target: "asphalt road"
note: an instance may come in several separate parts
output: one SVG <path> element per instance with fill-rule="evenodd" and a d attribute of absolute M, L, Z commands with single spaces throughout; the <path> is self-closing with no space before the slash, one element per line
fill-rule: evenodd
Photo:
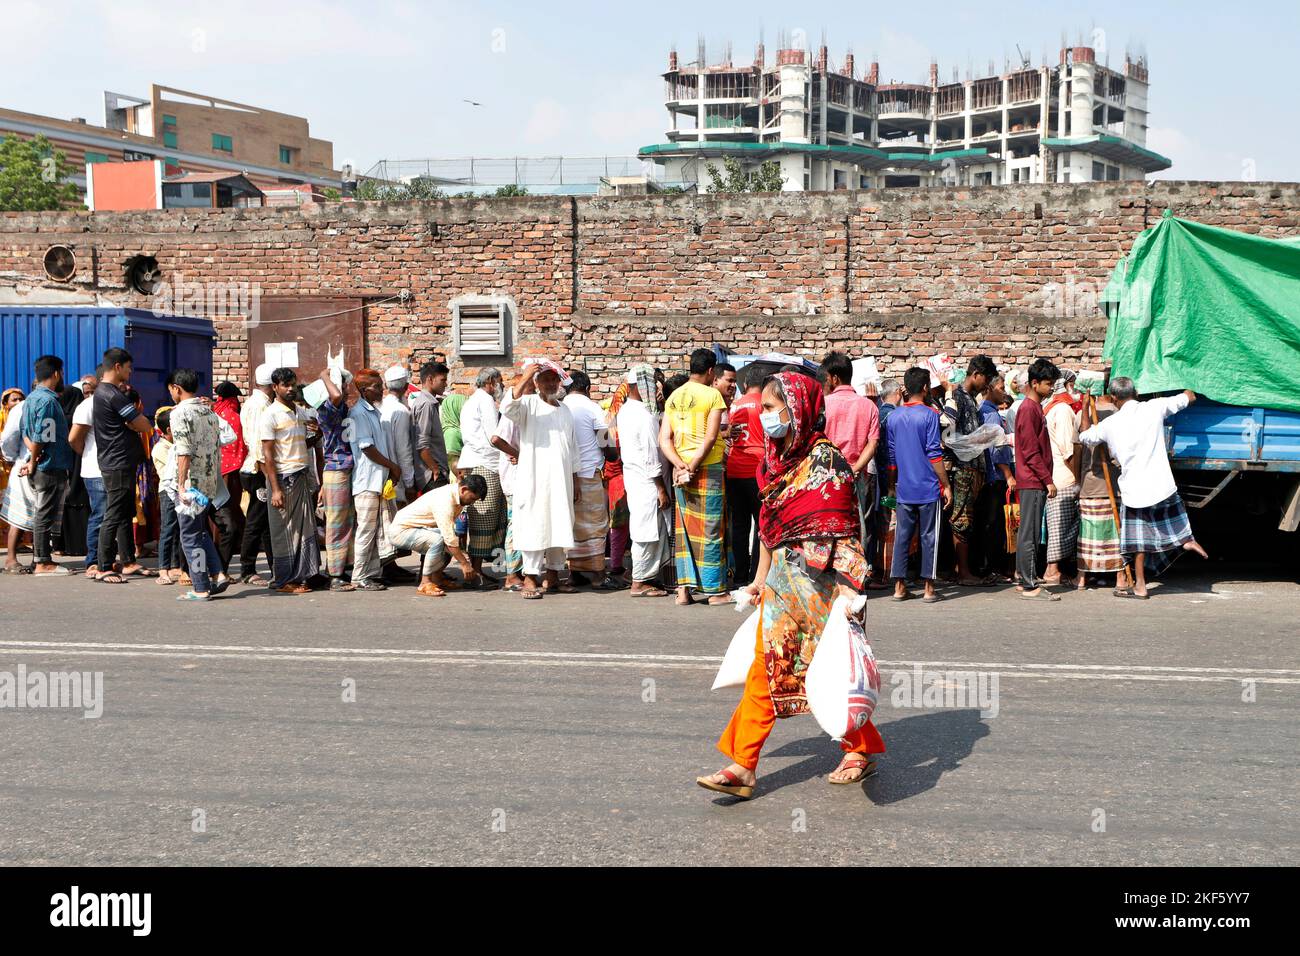
<path fill-rule="evenodd" d="M 1296 798 L 1300 686 L 1296 585 L 1216 568 L 1216 577 L 1173 577 L 1146 602 L 1120 601 L 1103 591 L 1068 595 L 1057 605 L 1027 605 L 1009 591 L 951 590 L 941 605 L 871 600 L 868 625 L 887 691 L 876 716 L 889 749 L 878 774 L 860 786 L 828 786 L 839 751 L 809 717 L 780 721 L 764 755 L 756 799 L 741 804 L 697 788 L 692 780 L 727 763 L 713 746 L 737 699 L 736 690 L 709 691 L 718 660 L 741 619 L 731 608 L 676 608 L 669 599 L 631 601 L 625 593 L 552 596 L 532 604 L 501 592 L 422 599 L 409 590 L 289 597 L 241 587 L 208 606 L 180 605 L 152 581 L 114 587 L 81 580 L 0 577 L 0 674 L 19 670 L 103 672 L 103 713 L 97 720 L 68 709 L 0 709 L 0 864 L 919 864 L 1294 864 L 1300 861 Z M 912 672 L 913 661 L 937 671 L 972 670 L 999 677 L 996 717 L 970 707 L 900 707 L 889 698 L 896 672 Z"/>

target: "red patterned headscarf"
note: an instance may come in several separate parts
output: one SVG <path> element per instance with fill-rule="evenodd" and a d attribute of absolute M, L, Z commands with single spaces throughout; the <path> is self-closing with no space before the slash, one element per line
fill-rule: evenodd
<path fill-rule="evenodd" d="M 759 519 L 760 538 L 770 550 L 786 542 L 856 536 L 859 532 L 854 476 L 843 456 L 822 431 L 825 404 L 821 386 L 811 377 L 798 373 L 780 373 L 776 376 L 784 393 L 791 420 L 789 439 L 784 450 L 779 449 L 777 443 L 765 437 L 764 457 L 757 474 L 762 500 Z"/>

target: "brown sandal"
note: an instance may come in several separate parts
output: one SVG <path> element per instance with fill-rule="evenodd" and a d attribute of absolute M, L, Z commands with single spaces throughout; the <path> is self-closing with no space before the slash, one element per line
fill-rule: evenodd
<path fill-rule="evenodd" d="M 746 784 L 735 774 L 726 768 L 712 775 L 697 777 L 696 783 L 705 789 L 745 800 L 752 798 L 755 785 Z M 711 780 L 709 776 L 722 776 L 726 782 L 722 785 Z"/>
<path fill-rule="evenodd" d="M 832 780 L 828 774 L 828 782 L 833 785 L 846 785 L 858 783 L 875 773 L 876 762 L 868 759 L 856 758 L 845 758 L 833 773 L 852 770 L 861 770 L 862 772 L 852 779 L 846 780 Z"/>

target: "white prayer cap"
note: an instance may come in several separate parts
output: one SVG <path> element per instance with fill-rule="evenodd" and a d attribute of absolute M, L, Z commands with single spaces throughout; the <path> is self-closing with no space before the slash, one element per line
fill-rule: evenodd
<path fill-rule="evenodd" d="M 400 365 L 392 365 L 384 372 L 383 377 L 385 384 L 391 386 L 398 386 L 409 382 L 409 373 L 407 369 Z"/>
<path fill-rule="evenodd" d="M 263 363 L 256 368 L 254 377 L 255 383 L 259 386 L 266 386 L 272 384 L 272 375 L 275 370 L 273 366 L 268 363 Z"/>
<path fill-rule="evenodd" d="M 637 384 L 637 378 L 635 370 L 630 369 L 625 376 L 625 381 L 629 384 Z"/>

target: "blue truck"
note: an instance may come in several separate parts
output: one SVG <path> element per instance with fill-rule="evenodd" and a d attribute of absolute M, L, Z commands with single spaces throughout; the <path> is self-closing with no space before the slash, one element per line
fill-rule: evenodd
<path fill-rule="evenodd" d="M 20 307 L 0 306 L 0 389 L 17 387 L 28 393 L 32 386 L 33 361 L 44 354 L 57 355 L 65 361 L 65 379 L 73 380 L 94 372 L 105 350 L 111 347 L 125 348 L 134 358 L 132 383 L 143 399 L 145 412 L 151 416 L 158 407 L 171 403 L 165 385 L 166 377 L 177 367 L 191 367 L 199 373 L 201 393 L 209 394 L 212 386 L 213 354 L 216 336 L 212 322 L 204 318 L 156 313 L 146 310 L 116 307 Z"/>
<path fill-rule="evenodd" d="M 1295 532 L 1300 526 L 1300 413 L 1256 407 L 1231 406 L 1199 398 L 1197 402 L 1167 421 L 1166 440 L 1181 493 L 1200 531 L 1204 526 L 1209 534 L 1235 534 L 1238 540 L 1271 536 L 1277 532 Z M 1279 543 L 1295 557 L 1293 541 Z"/>

